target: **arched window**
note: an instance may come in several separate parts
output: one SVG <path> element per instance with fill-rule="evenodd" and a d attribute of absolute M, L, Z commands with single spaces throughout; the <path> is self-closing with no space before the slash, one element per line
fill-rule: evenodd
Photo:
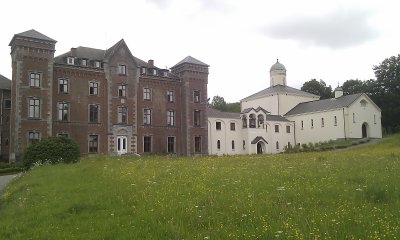
<path fill-rule="evenodd" d="M 367 101 L 364 99 L 363 98 L 360 102 L 361 107 L 365 107 L 364 108 L 367 106 Z"/>
<path fill-rule="evenodd" d="M 220 150 L 221 146 L 220 144 L 220 140 L 217 140 L 217 149 Z"/>
<path fill-rule="evenodd" d="M 247 118 L 244 114 L 242 117 L 242 122 L 243 128 L 247 128 Z"/>
<path fill-rule="evenodd" d="M 279 150 L 279 142 L 277 140 L 276 145 L 276 149 Z"/>
<path fill-rule="evenodd" d="M 257 117 L 258 123 L 258 128 L 263 127 L 264 127 L 264 116 L 261 114 L 260 113 Z"/>
<path fill-rule="evenodd" d="M 231 143 L 232 147 L 232 150 L 236 149 L 235 148 L 235 143 L 233 139 Z"/>
<path fill-rule="evenodd" d="M 249 127 L 251 128 L 255 128 L 256 126 L 256 119 L 255 114 L 250 114 L 249 119 Z"/>

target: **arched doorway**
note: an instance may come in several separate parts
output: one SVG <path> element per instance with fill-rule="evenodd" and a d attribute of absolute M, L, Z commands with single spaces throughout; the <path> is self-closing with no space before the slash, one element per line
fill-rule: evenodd
<path fill-rule="evenodd" d="M 367 123 L 363 123 L 362 126 L 362 138 L 367 138 L 368 136 L 368 124 Z"/>
<path fill-rule="evenodd" d="M 262 142 L 258 142 L 257 145 L 257 154 L 263 154 L 264 152 L 264 143 Z"/>

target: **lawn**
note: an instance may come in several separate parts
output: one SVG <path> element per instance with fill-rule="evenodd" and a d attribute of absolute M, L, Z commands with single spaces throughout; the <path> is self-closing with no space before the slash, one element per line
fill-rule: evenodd
<path fill-rule="evenodd" d="M 396 135 L 377 143 L 337 152 L 303 153 L 292 154 L 183 158 L 152 156 L 142 157 L 117 157 L 101 156 L 82 159 L 81 163 L 37 166 L 11 183 L 5 191 L 0 201 L 0 239 L 397 239 L 400 234 L 400 135 Z"/>

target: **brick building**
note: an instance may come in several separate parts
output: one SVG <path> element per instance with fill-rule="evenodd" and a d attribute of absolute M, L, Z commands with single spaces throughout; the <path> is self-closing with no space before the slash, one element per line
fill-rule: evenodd
<path fill-rule="evenodd" d="M 153 153 L 160 153 L 182 155 L 206 154 L 208 150 L 207 143 L 207 119 L 206 115 L 208 71 L 208 65 L 190 56 L 185 58 L 169 70 L 156 67 L 153 60 L 146 62 L 134 57 L 123 39 L 107 50 L 84 47 L 71 48 L 69 52 L 54 57 L 56 41 L 34 30 L 15 34 L 10 43 L 12 63 L 12 80 L 11 95 L 12 107 L 9 146 L 10 161 L 18 161 L 29 144 L 49 136 L 64 136 L 72 138 L 79 143 L 82 155 L 98 154 Z"/>
<path fill-rule="evenodd" d="M 0 161 L 7 161 L 9 157 L 9 148 L 10 128 L 10 123 L 11 101 L 11 80 L 7 78 L 0 74 L 0 131 Z"/>

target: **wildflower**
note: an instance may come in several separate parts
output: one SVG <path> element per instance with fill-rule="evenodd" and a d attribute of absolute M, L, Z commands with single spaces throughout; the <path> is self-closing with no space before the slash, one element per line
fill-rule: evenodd
<path fill-rule="evenodd" d="M 357 188 L 356 191 L 364 191 L 360 188 Z"/>
<path fill-rule="evenodd" d="M 283 186 L 281 187 L 277 187 L 277 190 L 280 191 L 284 191 L 285 189 L 285 187 Z"/>

